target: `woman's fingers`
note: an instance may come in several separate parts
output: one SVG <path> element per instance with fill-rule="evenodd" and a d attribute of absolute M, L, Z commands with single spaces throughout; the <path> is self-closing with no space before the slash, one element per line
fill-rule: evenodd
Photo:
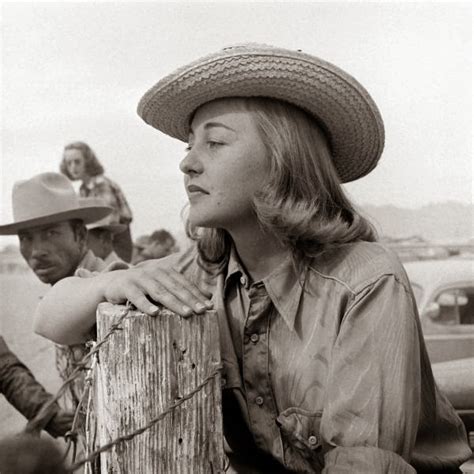
<path fill-rule="evenodd" d="M 170 277 L 174 279 L 177 283 L 184 287 L 197 298 L 207 307 L 212 308 L 212 303 L 209 299 L 212 297 L 212 293 L 206 289 L 198 287 L 177 271 L 173 270 L 170 274 Z"/>
<path fill-rule="evenodd" d="M 159 309 L 156 305 L 149 301 L 144 292 L 139 288 L 135 286 L 128 289 L 126 293 L 126 299 L 128 300 L 140 311 L 151 316 L 154 316 L 158 313 Z"/>
<path fill-rule="evenodd" d="M 213 306 L 209 298 L 211 294 L 207 291 L 203 291 L 180 274 L 173 270 L 165 270 L 157 268 L 134 268 L 126 271 L 117 278 L 110 280 L 109 286 L 105 294 L 107 300 L 113 303 L 120 303 L 128 300 L 139 310 L 152 316 L 157 314 L 159 308 L 149 300 L 160 303 L 172 311 L 185 317 L 189 316 L 194 313 L 202 313 Z"/>
<path fill-rule="evenodd" d="M 144 281 L 141 283 L 144 291 L 147 294 L 155 301 L 159 302 L 171 310 L 176 312 L 184 316 L 188 316 L 192 313 L 202 313 L 213 306 L 212 304 L 193 284 L 186 280 L 177 281 L 169 275 L 162 275 L 158 280 L 155 275 L 154 281 Z"/>
<path fill-rule="evenodd" d="M 139 269 L 147 273 L 158 281 L 163 282 L 171 278 L 181 285 L 187 287 L 199 300 L 204 296 L 203 302 L 210 304 L 209 300 L 212 296 L 211 292 L 204 288 L 199 287 L 187 279 L 184 275 L 173 269 L 163 267 L 162 260 L 148 260 L 135 266 L 135 269 Z"/>

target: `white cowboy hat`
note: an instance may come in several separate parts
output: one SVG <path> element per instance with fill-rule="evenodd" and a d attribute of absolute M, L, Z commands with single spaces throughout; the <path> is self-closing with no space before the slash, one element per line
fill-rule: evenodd
<path fill-rule="evenodd" d="M 103 218 L 86 226 L 88 230 L 97 229 L 101 229 L 109 231 L 113 234 L 120 233 L 126 230 L 127 226 L 118 222 L 114 217 L 112 213 Z M 80 198 L 80 202 L 81 206 L 92 206 L 90 205 L 106 206 L 105 201 L 99 198 L 87 197 L 89 198 Z"/>
<path fill-rule="evenodd" d="M 367 91 L 357 80 L 339 68 L 328 62 L 300 51 L 292 51 L 267 45 L 245 44 L 229 47 L 199 59 L 179 69 L 162 79 L 144 94 L 138 105 L 138 113 L 146 123 L 166 134 L 185 142 L 188 140 L 190 120 L 198 107 L 212 100 L 228 97 L 269 97 L 288 102 L 301 108 L 314 117 L 326 133 L 331 146 L 333 161 L 342 182 L 349 182 L 368 174 L 377 164 L 384 146 L 384 126 L 379 110 Z"/>
<path fill-rule="evenodd" d="M 102 205 L 93 204 L 81 205 L 80 199 L 75 192 L 71 182 L 62 174 L 48 172 L 36 175 L 29 179 L 16 182 L 13 187 L 12 193 L 13 223 L 0 225 L 0 235 L 12 235 L 21 230 L 41 225 L 59 222 L 72 219 L 80 219 L 86 224 L 97 221 L 112 212 L 112 208 Z"/>

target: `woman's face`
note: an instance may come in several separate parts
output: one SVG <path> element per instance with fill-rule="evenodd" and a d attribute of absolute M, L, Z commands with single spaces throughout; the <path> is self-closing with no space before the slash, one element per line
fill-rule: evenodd
<path fill-rule="evenodd" d="M 79 180 L 85 178 L 85 160 L 83 155 L 81 151 L 77 149 L 68 149 L 64 151 L 64 157 L 66 168 L 72 180 Z"/>
<path fill-rule="evenodd" d="M 192 121 L 187 155 L 180 164 L 180 169 L 185 175 L 184 181 L 190 205 L 189 218 L 192 224 L 203 227 L 218 227 L 230 231 L 234 228 L 256 223 L 256 217 L 253 211 L 252 198 L 267 180 L 269 166 L 265 147 L 260 137 L 253 117 L 244 107 L 243 101 L 239 99 L 222 99 L 205 104 L 198 109 Z"/>

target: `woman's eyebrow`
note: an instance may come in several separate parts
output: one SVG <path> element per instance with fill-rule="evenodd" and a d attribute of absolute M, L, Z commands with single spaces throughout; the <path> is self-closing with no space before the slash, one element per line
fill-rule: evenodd
<path fill-rule="evenodd" d="M 235 132 L 237 131 L 232 128 L 231 127 L 219 122 L 209 122 L 205 124 L 204 127 L 206 129 L 217 127 L 221 127 L 229 130 L 233 132 Z"/>
<path fill-rule="evenodd" d="M 232 132 L 237 133 L 237 131 L 229 126 L 226 125 L 220 122 L 208 122 L 204 125 L 204 129 L 207 130 L 211 128 L 215 128 L 217 127 L 224 128 Z M 190 126 L 189 131 L 189 133 L 190 137 L 195 135 L 194 134 L 194 130 L 192 126 Z"/>

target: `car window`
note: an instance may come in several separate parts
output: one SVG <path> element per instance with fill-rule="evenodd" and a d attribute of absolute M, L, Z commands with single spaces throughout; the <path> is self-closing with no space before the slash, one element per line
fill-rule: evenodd
<path fill-rule="evenodd" d="M 448 325 L 459 325 L 474 324 L 474 287 L 468 288 L 452 288 L 444 290 L 437 295 L 435 299 L 439 306 L 439 312 L 433 319 L 436 323 Z"/>

